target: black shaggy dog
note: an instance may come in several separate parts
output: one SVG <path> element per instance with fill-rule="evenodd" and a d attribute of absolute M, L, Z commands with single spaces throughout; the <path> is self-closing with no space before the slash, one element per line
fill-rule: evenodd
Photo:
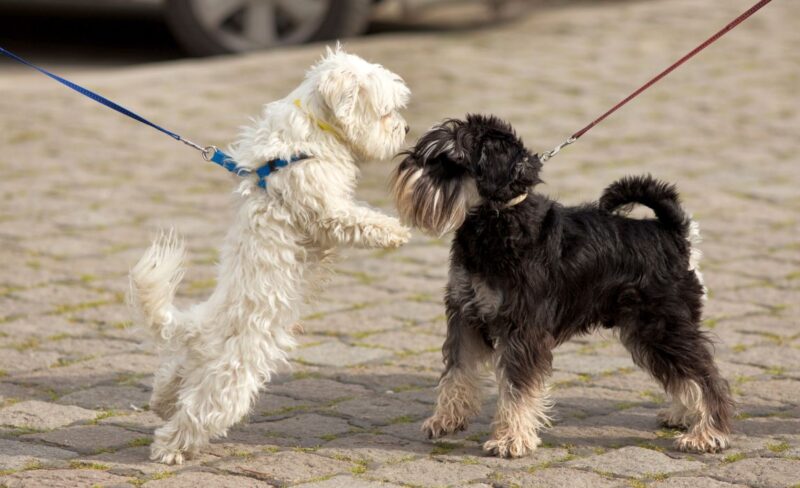
<path fill-rule="evenodd" d="M 429 130 L 406 155 L 393 176 L 393 191 L 399 212 L 406 222 L 434 234 L 457 230 L 452 244 L 449 280 L 446 293 L 447 337 L 443 347 L 445 370 L 440 380 L 436 411 L 422 426 L 429 437 L 438 437 L 462 430 L 480 407 L 481 366 L 491 360 L 500 387 L 492 437 L 483 448 L 499 456 L 516 457 L 530 453 L 540 442 L 537 431 L 549 422 L 546 380 L 552 369 L 553 349 L 576 334 L 585 334 L 599 327 L 614 328 L 635 362 L 661 383 L 673 402 L 661 418 L 666 425 L 688 429 L 675 441 L 678 449 L 713 452 L 728 447 L 733 407 L 727 383 L 720 375 L 712 357 L 710 341 L 699 327 L 705 290 L 696 267 L 700 252 L 692 248 L 698 229 L 681 208 L 675 187 L 646 176 L 623 178 L 607 188 L 598 202 L 568 208 L 530 189 L 539 183 L 540 158 L 528 151 L 508 123 L 491 116 L 468 115 L 466 121 L 449 120 Z M 632 219 L 613 213 L 638 202 L 654 210 L 656 219 Z"/>

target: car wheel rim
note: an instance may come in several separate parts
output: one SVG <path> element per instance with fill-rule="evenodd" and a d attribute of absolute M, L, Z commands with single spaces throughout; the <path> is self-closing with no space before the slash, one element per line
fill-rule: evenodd
<path fill-rule="evenodd" d="M 201 27 L 210 35 L 228 49 L 235 51 L 249 50 L 284 44 L 293 44 L 309 40 L 322 24 L 333 0 L 192 0 L 191 7 Z"/>

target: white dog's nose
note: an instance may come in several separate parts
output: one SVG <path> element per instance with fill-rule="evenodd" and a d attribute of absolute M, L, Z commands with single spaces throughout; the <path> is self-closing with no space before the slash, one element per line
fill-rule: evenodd
<path fill-rule="evenodd" d="M 410 126 L 408 125 L 406 125 L 405 128 L 405 133 L 408 134 L 410 130 Z"/>

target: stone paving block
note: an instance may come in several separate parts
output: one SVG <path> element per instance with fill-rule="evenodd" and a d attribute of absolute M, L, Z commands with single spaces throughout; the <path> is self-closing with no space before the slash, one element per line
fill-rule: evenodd
<path fill-rule="evenodd" d="M 554 359 L 553 367 L 557 369 L 578 374 L 584 374 L 595 375 L 607 372 L 612 372 L 624 368 L 637 368 L 633 363 L 630 356 L 611 357 L 607 356 L 593 356 L 581 354 L 569 354 L 565 355 L 557 355 Z"/>
<path fill-rule="evenodd" d="M 340 437 L 327 443 L 316 452 L 327 457 L 343 457 L 356 461 L 360 460 L 380 464 L 391 464 L 415 455 L 427 455 L 430 451 L 430 446 L 419 441 L 404 439 L 387 435 L 363 434 L 357 434 Z"/>
<path fill-rule="evenodd" d="M 509 476 L 504 477 L 504 481 L 520 486 L 532 488 L 560 488 L 568 486 L 571 488 L 622 488 L 630 485 L 620 480 L 609 479 L 598 474 L 573 469 L 561 468 L 534 469 L 532 473 L 523 472 L 516 472 Z"/>
<path fill-rule="evenodd" d="M 293 358 L 309 363 L 319 365 L 340 367 L 354 365 L 386 358 L 391 356 L 391 352 L 382 349 L 353 346 L 337 342 L 332 342 L 323 344 L 299 349 L 292 353 Z"/>
<path fill-rule="evenodd" d="M 27 350 L 3 349 L 0 353 L 0 368 L 7 373 L 22 372 L 45 369 L 56 363 L 62 354 L 53 351 Z"/>
<path fill-rule="evenodd" d="M 735 483 L 735 484 L 717 480 L 707 477 L 671 477 L 666 480 L 655 483 L 652 486 L 659 488 L 696 488 L 700 487 L 707 488 L 745 488 L 747 485 Z"/>
<path fill-rule="evenodd" d="M 28 399 L 49 400 L 50 396 L 48 392 L 44 392 L 38 389 L 28 386 L 23 386 L 8 382 L 0 382 L 0 407 L 7 406 L 20 401 L 24 398 Z"/>
<path fill-rule="evenodd" d="M 790 404 L 796 404 L 800 403 L 800 389 L 797 381 L 785 379 L 787 380 L 756 381 L 744 383 L 741 387 L 747 394 L 757 396 L 769 400 Z"/>
<path fill-rule="evenodd" d="M 67 394 L 79 390 L 114 382 L 127 381 L 133 376 L 151 374 L 157 368 L 157 359 L 155 355 L 126 353 L 113 356 L 105 356 L 89 359 L 60 367 L 31 372 L 30 374 L 17 376 L 21 381 L 49 388 L 60 394 Z"/>
<path fill-rule="evenodd" d="M 31 303 L 38 304 L 37 311 L 58 314 L 65 314 L 79 309 L 96 306 L 117 300 L 113 295 L 86 289 L 80 286 L 73 286 L 62 284 L 53 284 L 20 291 L 14 294 L 22 299 Z M 46 308 L 41 307 L 46 304 Z"/>
<path fill-rule="evenodd" d="M 73 488 L 93 488 L 97 486 L 134 486 L 126 483 L 132 479 L 97 470 L 71 469 L 60 469 L 54 470 L 40 469 L 15 473 L 9 476 L 0 476 L 0 486 L 4 485 L 10 488 L 68 487 Z"/>
<path fill-rule="evenodd" d="M 58 405 L 34 400 L 17 403 L 0 410 L 0 425 L 23 428 L 42 430 L 47 430 L 65 426 L 78 422 L 83 422 L 95 419 L 99 412 L 73 406 Z"/>
<path fill-rule="evenodd" d="M 43 441 L 52 444 L 60 445 L 84 454 L 95 454 L 107 450 L 112 450 L 126 446 L 133 441 L 143 438 L 142 434 L 113 426 L 86 425 L 57 430 L 44 433 L 24 435 L 22 439 Z"/>
<path fill-rule="evenodd" d="M 746 364 L 755 365 L 766 368 L 778 368 L 796 372 L 800 371 L 800 350 L 795 346 L 790 346 L 776 347 L 775 345 L 749 347 L 743 351 L 737 353 L 734 357 L 736 361 Z"/>
<path fill-rule="evenodd" d="M 419 459 L 403 463 L 383 466 L 374 471 L 368 471 L 365 476 L 372 479 L 425 487 L 462 486 L 487 477 L 492 470 L 484 466 L 467 464 L 445 463 L 429 459 Z"/>
<path fill-rule="evenodd" d="M 488 440 L 488 434 L 486 439 L 482 439 L 477 442 L 469 441 L 450 444 L 448 441 L 440 442 L 429 442 L 433 456 L 437 459 L 453 463 L 480 464 L 496 470 L 532 471 L 568 460 L 573 457 L 567 449 L 548 447 L 540 447 L 527 456 L 519 458 L 500 458 L 487 455 L 482 449 L 482 440 Z M 445 451 L 451 448 L 454 448 L 446 454 L 437 454 L 441 451 Z M 461 447 L 452 447 L 457 444 Z"/>
<path fill-rule="evenodd" d="M 575 445 L 589 447 L 617 448 L 655 442 L 657 435 L 652 431 L 648 431 L 637 428 L 631 428 L 624 426 L 610 426 L 606 425 L 596 426 L 589 426 L 577 423 L 578 419 L 567 421 L 566 420 L 539 434 L 543 441 L 556 445 Z"/>
<path fill-rule="evenodd" d="M 294 399 L 287 396 L 276 395 L 262 392 L 258 397 L 251 411 L 250 416 L 251 419 L 262 419 L 263 417 L 284 416 L 291 415 L 295 413 L 316 407 L 313 403 L 307 401 Z M 272 385 L 269 390 L 272 390 Z"/>
<path fill-rule="evenodd" d="M 708 300 L 704 306 L 704 312 L 703 316 L 707 319 L 711 318 L 717 320 L 732 318 L 739 318 L 754 315 L 759 315 L 769 311 L 767 308 L 759 305 L 747 302 L 728 301 L 715 298 L 711 300 Z"/>
<path fill-rule="evenodd" d="M 138 445 L 134 447 L 119 448 L 119 450 L 91 455 L 83 455 L 76 461 L 91 464 L 97 464 L 108 468 L 108 472 L 122 476 L 148 477 L 156 474 L 164 476 L 164 473 L 171 473 L 179 468 L 169 467 L 159 463 L 154 463 L 149 460 L 149 445 Z M 133 443 L 145 444 L 151 440 L 151 436 L 142 436 Z M 183 469 L 199 464 L 198 460 L 192 459 L 179 469 Z"/>
<path fill-rule="evenodd" d="M 638 368 L 631 370 L 625 370 L 612 374 L 604 374 L 587 379 L 585 376 L 578 376 L 571 374 L 564 374 L 564 382 L 570 381 L 574 384 L 584 383 L 588 386 L 606 388 L 612 390 L 626 390 L 641 393 L 647 391 L 657 391 L 660 387 L 658 383 L 646 373 Z M 560 388 L 568 388 L 570 385 L 558 385 L 558 380 L 554 374 L 551 383 Z M 761 372 L 756 368 L 748 368 L 748 372 L 752 374 L 757 374 Z M 643 398 L 642 401 L 648 401 Z"/>
<path fill-rule="evenodd" d="M 376 481 L 361 480 L 350 476 L 338 476 L 325 480 L 297 485 L 298 488 L 395 488 L 395 487 L 399 488 L 401 485 Z"/>
<path fill-rule="evenodd" d="M 290 451 L 266 455 L 260 455 L 238 459 L 232 459 L 224 460 L 214 466 L 216 468 L 231 473 L 255 478 L 282 485 L 299 483 L 317 478 L 340 474 L 348 474 L 353 464 L 346 462 L 327 458 L 310 453 Z"/>
<path fill-rule="evenodd" d="M 371 392 L 360 385 L 349 384 L 322 378 L 305 378 L 270 387 L 270 391 L 278 394 L 282 394 L 296 398 L 318 402 L 328 402 L 355 397 L 360 397 Z"/>
<path fill-rule="evenodd" d="M 95 328 L 86 324 L 76 322 L 62 315 L 53 315 L 45 313 L 40 307 L 35 313 L 9 321 L 0 324 L 0 330 L 3 334 L 7 334 L 8 343 L 13 346 L 31 337 L 35 337 L 43 344 L 58 338 L 64 337 L 84 335 L 91 338 L 96 332 Z"/>
<path fill-rule="evenodd" d="M 255 423 L 249 424 L 246 428 L 261 431 L 269 435 L 278 436 L 287 436 L 297 438 L 323 438 L 337 435 L 350 431 L 351 427 L 346 421 L 340 418 L 315 414 L 299 414 L 280 420 Z"/>
<path fill-rule="evenodd" d="M 82 390 L 59 397 L 57 402 L 61 404 L 80 406 L 86 408 L 107 410 L 111 409 L 120 410 L 131 410 L 132 406 L 136 408 L 140 408 L 145 406 L 149 403 L 150 392 L 141 388 L 121 386 L 98 386 L 96 387 Z"/>
<path fill-rule="evenodd" d="M 653 401 L 651 396 L 643 396 L 643 392 L 636 392 L 621 390 L 615 390 L 592 386 L 590 379 L 585 386 L 573 386 L 557 389 L 552 392 L 552 397 L 555 403 L 554 410 L 556 414 L 561 411 L 569 410 L 582 412 L 585 416 L 604 415 L 616 411 L 623 405 L 639 405 Z M 658 392 L 654 395 L 662 395 L 657 387 L 652 390 Z"/>
<path fill-rule="evenodd" d="M 76 457 L 78 454 L 74 452 L 54 447 L 5 439 L 0 439 L 0 472 L 7 470 L 16 470 L 24 468 L 34 462 L 38 462 L 44 465 L 50 464 L 54 461 L 60 460 L 64 460 Z"/>
<path fill-rule="evenodd" d="M 432 350 L 439 354 L 442 344 L 442 337 L 421 332 L 416 328 L 408 329 L 392 331 L 370 335 L 364 338 L 361 342 L 388 349 L 393 349 L 400 352 L 411 351 L 416 352 Z"/>
<path fill-rule="evenodd" d="M 800 460 L 789 460 L 765 458 L 750 458 L 725 465 L 709 470 L 707 474 L 716 478 L 735 483 L 742 483 L 755 488 L 769 488 L 794 487 L 800 480 Z"/>
<path fill-rule="evenodd" d="M 398 422 L 398 419 L 418 418 L 426 414 L 430 408 L 426 405 L 411 403 L 405 403 L 388 396 L 381 396 L 375 395 L 370 397 L 353 399 L 339 403 L 331 407 L 332 412 L 349 417 L 352 424 L 361 426 L 382 425 Z"/>
<path fill-rule="evenodd" d="M 141 486 L 149 488 L 269 488 L 275 486 L 266 482 L 251 478 L 241 476 L 221 475 L 208 472 L 196 471 L 186 471 L 164 479 L 160 479 L 146 482 Z"/>
<path fill-rule="evenodd" d="M 357 284 L 346 286 L 337 286 L 333 285 L 322 292 L 320 301 L 338 304 L 338 309 L 351 308 L 354 304 L 373 303 L 380 303 L 397 298 L 396 294 L 382 290 L 373 286 Z M 320 309 L 316 306 L 312 306 L 316 310 Z"/>
<path fill-rule="evenodd" d="M 434 351 L 410 353 L 406 351 L 397 351 L 397 354 L 390 360 L 387 363 L 407 368 L 438 373 L 441 374 L 442 354 L 438 349 Z"/>
<path fill-rule="evenodd" d="M 320 333 L 325 332 L 333 335 L 344 334 L 359 334 L 400 328 L 405 325 L 401 319 L 381 313 L 382 307 L 370 307 L 370 308 L 327 313 L 320 317 L 306 317 L 303 321 L 304 327 L 311 333 Z"/>
<path fill-rule="evenodd" d="M 409 293 L 424 294 L 428 296 L 437 297 L 443 296 L 446 283 L 445 279 L 432 280 L 424 276 L 395 275 L 391 279 L 376 285 L 377 288 L 388 291 Z"/>
<path fill-rule="evenodd" d="M 749 436 L 767 437 L 774 436 L 795 436 L 800 435 L 800 419 L 795 411 L 787 411 L 785 415 L 774 415 L 769 417 L 741 419 L 736 425 L 736 430 Z"/>
<path fill-rule="evenodd" d="M 649 433 L 660 428 L 660 425 L 657 416 L 661 409 L 646 408 L 640 407 L 633 407 L 628 404 L 620 404 L 618 411 L 606 415 L 589 417 L 585 419 L 578 419 L 564 423 L 568 425 L 574 424 L 581 425 L 603 427 L 621 427 L 629 429 L 634 429 Z"/>
<path fill-rule="evenodd" d="M 136 431 L 140 431 L 147 432 L 163 425 L 164 421 L 158 417 L 155 413 L 147 411 L 142 412 L 116 411 L 111 410 L 112 415 L 98 420 L 98 425 L 114 425 L 124 427 Z"/>
<path fill-rule="evenodd" d="M 387 394 L 391 394 L 411 388 L 435 388 L 440 375 L 439 366 L 441 362 L 440 360 L 435 371 L 421 371 L 408 368 L 403 365 L 388 365 L 382 364 L 358 365 L 347 369 L 334 372 L 332 378 L 348 383 L 360 384 L 374 391 Z"/>
<path fill-rule="evenodd" d="M 668 474 L 678 472 L 695 471 L 706 467 L 702 462 L 674 459 L 657 451 L 630 446 L 622 448 L 606 453 L 568 462 L 566 466 L 581 468 L 586 468 L 601 472 L 605 472 L 628 477 L 640 477 L 655 474 Z"/>

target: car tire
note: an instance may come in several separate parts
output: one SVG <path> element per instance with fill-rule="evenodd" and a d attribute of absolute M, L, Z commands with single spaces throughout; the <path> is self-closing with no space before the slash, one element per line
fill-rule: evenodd
<path fill-rule="evenodd" d="M 367 26 L 371 11 L 373 0 L 320 0 L 324 5 L 324 11 L 317 14 L 313 24 L 304 25 L 304 30 L 299 29 L 291 35 L 280 37 L 279 33 L 268 41 L 249 41 L 243 31 L 239 37 L 232 30 L 226 31 L 224 25 L 209 27 L 198 10 L 204 1 L 198 0 L 166 0 L 165 15 L 174 36 L 189 54 L 197 56 L 205 56 L 225 54 L 287 45 L 349 37 L 363 33 Z M 258 3 L 253 0 L 241 0 L 245 4 Z"/>

